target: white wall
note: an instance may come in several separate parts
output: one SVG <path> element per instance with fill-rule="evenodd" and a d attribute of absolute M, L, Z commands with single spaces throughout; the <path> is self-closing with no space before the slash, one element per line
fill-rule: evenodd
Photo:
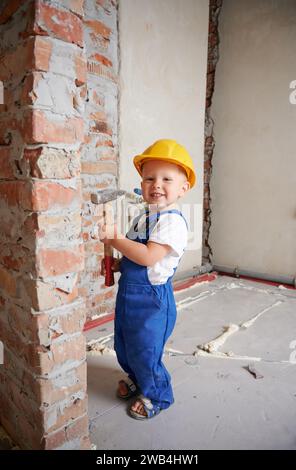
<path fill-rule="evenodd" d="M 212 206 L 212 222 L 209 242 L 212 248 L 214 264 L 231 267 L 236 266 L 253 271 L 294 276 L 296 272 L 296 107 L 289 102 L 289 84 L 296 79 L 296 0 L 224 0 L 220 18 L 220 57 L 216 71 L 216 81 L 212 111 L 216 144 L 214 152 L 211 186 Z"/>
<path fill-rule="evenodd" d="M 196 169 L 198 185 L 186 195 L 183 202 L 196 204 L 196 219 L 194 225 L 195 238 L 189 245 L 190 250 L 183 257 L 181 269 L 189 269 L 201 263 L 203 179 L 204 137 L 204 117 L 206 82 L 206 73 L 209 1 L 203 0 L 120 0 L 119 19 L 120 67 L 120 187 L 130 190 L 139 186 L 140 179 L 132 163 L 132 157 L 141 152 L 154 141 L 161 138 L 173 138 L 185 146 L 193 157 Z"/>

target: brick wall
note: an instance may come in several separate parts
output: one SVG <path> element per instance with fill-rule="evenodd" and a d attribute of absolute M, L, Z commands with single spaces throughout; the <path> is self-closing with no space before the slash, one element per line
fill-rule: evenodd
<path fill-rule="evenodd" d="M 79 292 L 82 297 L 86 299 L 86 308 L 87 320 L 95 319 L 114 310 L 115 287 L 108 288 L 104 287 L 104 278 L 99 275 L 100 265 L 103 254 L 103 244 L 91 237 L 94 225 L 97 221 L 94 211 L 95 207 L 90 201 L 90 194 L 98 190 L 117 187 L 118 155 L 118 50 L 117 19 L 117 2 L 113 0 L 85 0 L 84 5 L 84 42 L 87 61 L 87 95 L 85 109 L 85 143 L 81 155 L 82 203 L 82 233 L 85 251 L 85 269 L 80 273 Z"/>
<path fill-rule="evenodd" d="M 2 220 L 0 228 L 0 337 L 4 344 L 4 365 L 0 366 L 0 417 L 2 424 L 20 446 L 28 449 L 89 448 L 86 383 L 85 340 L 82 332 L 87 310 L 91 316 L 108 308 L 108 301 L 113 302 L 113 290 L 102 290 L 102 279 L 98 279 L 98 265 L 103 252 L 101 244 L 91 239 L 91 228 L 95 219 L 88 195 L 94 190 L 116 185 L 117 159 L 117 19 L 116 2 L 105 0 L 3 0 L 0 7 L 0 32 L 2 37 L 0 55 L 0 79 L 4 85 L 4 104 L 0 104 L 0 213 Z"/>
<path fill-rule="evenodd" d="M 214 136 L 214 123 L 211 114 L 211 107 L 215 84 L 215 75 L 216 67 L 219 57 L 219 34 L 218 32 L 219 16 L 223 0 L 210 0 L 209 23 L 208 54 L 207 79 L 206 100 L 205 125 L 205 143 L 204 166 L 204 197 L 203 230 L 203 250 L 202 265 L 211 262 L 211 257 L 212 253 L 211 248 L 208 242 L 211 223 L 211 207 L 210 186 L 210 182 L 212 167 L 212 158 L 215 145 Z"/>

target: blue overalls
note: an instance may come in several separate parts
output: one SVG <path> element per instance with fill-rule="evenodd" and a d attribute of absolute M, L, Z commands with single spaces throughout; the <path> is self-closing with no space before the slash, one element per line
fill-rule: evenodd
<path fill-rule="evenodd" d="M 116 301 L 115 318 L 115 332 L 114 345 L 119 364 L 137 386 L 142 394 L 151 400 L 152 404 L 164 409 L 168 408 L 174 401 L 170 375 L 162 362 L 162 357 L 165 344 L 172 332 L 176 321 L 176 308 L 171 281 L 172 275 L 165 284 L 157 285 L 152 285 L 148 277 L 146 266 L 142 266 L 133 262 L 127 258 L 123 256 L 120 269 L 121 273 Z M 128 235 L 134 232 L 133 240 L 142 243 L 147 244 L 151 232 L 162 214 L 167 213 L 176 213 L 183 217 L 180 211 L 174 210 L 169 210 L 160 213 L 156 213 L 146 217 L 146 229 L 144 233 L 138 232 L 138 221 L 143 214 L 135 218 L 132 229 L 126 234 L 127 238 L 132 238 Z"/>

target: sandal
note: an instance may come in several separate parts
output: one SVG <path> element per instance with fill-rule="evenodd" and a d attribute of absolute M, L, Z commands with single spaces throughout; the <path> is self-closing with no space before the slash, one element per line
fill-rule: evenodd
<path fill-rule="evenodd" d="M 153 404 L 150 399 L 143 396 L 144 395 L 139 395 L 137 399 L 134 403 L 139 402 L 141 402 L 146 413 L 146 415 L 142 415 L 142 414 L 135 411 L 131 408 L 129 408 L 129 412 L 131 417 L 138 420 L 142 420 L 149 419 L 159 414 L 161 410 L 161 408 L 157 405 L 153 405 Z"/>
<path fill-rule="evenodd" d="M 120 379 L 119 384 L 124 384 L 127 389 L 127 393 L 123 395 L 122 393 L 121 395 L 117 389 L 117 396 L 118 398 L 126 400 L 137 395 L 139 390 L 138 389 L 136 385 L 130 380 L 121 380 Z"/>

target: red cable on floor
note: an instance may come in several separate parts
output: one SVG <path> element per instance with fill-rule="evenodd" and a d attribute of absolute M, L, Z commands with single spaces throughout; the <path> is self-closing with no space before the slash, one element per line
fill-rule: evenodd
<path fill-rule="evenodd" d="M 275 286 L 283 285 L 286 289 L 296 290 L 296 288 L 288 284 L 272 281 L 265 280 L 258 278 L 254 278 L 250 276 L 242 275 L 238 276 L 234 274 L 221 271 L 213 271 L 215 272 L 205 274 L 182 281 L 177 281 L 173 284 L 173 288 L 175 292 L 188 288 L 198 283 L 215 280 L 219 276 L 217 275 L 222 275 L 238 279 L 242 278 L 243 279 L 250 280 L 256 282 L 263 283 Z M 114 312 L 107 315 L 91 321 L 86 322 L 84 327 L 84 331 L 94 328 L 103 324 L 114 320 Z"/>
<path fill-rule="evenodd" d="M 251 280 L 255 282 L 263 283 L 271 285 L 277 286 L 281 285 L 288 289 L 296 290 L 296 288 L 293 286 L 289 284 L 273 281 L 266 280 L 245 275 L 241 275 L 241 274 L 238 276 L 233 273 L 229 273 L 222 271 L 215 271 L 219 274 L 217 275 L 225 275 L 223 276 L 233 277 L 238 279 L 243 278 L 241 279 Z"/>

